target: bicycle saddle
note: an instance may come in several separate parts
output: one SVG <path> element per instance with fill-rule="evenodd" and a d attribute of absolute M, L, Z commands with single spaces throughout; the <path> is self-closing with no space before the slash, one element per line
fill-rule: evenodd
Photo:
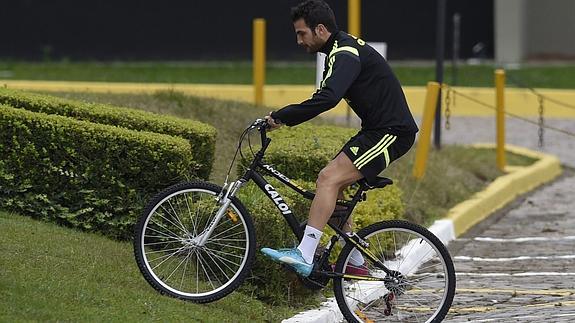
<path fill-rule="evenodd" d="M 381 177 L 377 176 L 374 180 L 370 181 L 365 180 L 367 179 L 362 179 L 363 182 L 366 183 L 370 190 L 371 189 L 378 188 L 382 188 L 388 185 L 389 185 L 393 184 L 393 180 L 389 179 L 390 178 Z"/>

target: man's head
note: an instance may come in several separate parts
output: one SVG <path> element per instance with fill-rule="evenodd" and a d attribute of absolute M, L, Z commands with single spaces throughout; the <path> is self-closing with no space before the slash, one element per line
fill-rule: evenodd
<path fill-rule="evenodd" d="M 298 45 L 303 46 L 308 53 L 316 53 L 327 41 L 332 33 L 336 32 L 338 28 L 335 20 L 335 16 L 328 4 L 321 0 L 308 0 L 292 8 L 291 15 L 297 39 Z"/>

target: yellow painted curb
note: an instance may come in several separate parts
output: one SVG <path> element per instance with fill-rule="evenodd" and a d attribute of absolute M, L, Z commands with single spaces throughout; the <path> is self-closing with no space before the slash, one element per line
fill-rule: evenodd
<path fill-rule="evenodd" d="M 559 159 L 554 156 L 511 145 L 506 145 L 506 150 L 515 154 L 522 155 L 539 160 L 530 166 L 524 167 L 507 167 L 508 174 L 499 177 L 484 190 L 473 195 L 472 198 L 457 205 L 448 211 L 447 218 L 453 221 L 455 236 L 457 237 L 464 233 L 469 229 L 486 218 L 491 214 L 516 198 L 516 197 L 552 180 L 561 174 L 562 171 Z M 495 148 L 494 144 L 475 144 L 473 148 Z"/>
<path fill-rule="evenodd" d="M 24 90 L 74 92 L 117 93 L 153 93 L 157 91 L 173 90 L 189 95 L 253 103 L 254 99 L 254 86 L 247 84 L 203 84 L 104 82 L 58 81 L 12 80 L 0 80 L 0 86 Z M 276 109 L 289 104 L 301 102 L 311 97 L 316 89 L 314 85 L 265 85 L 264 90 L 264 105 Z M 505 94 L 506 112 L 526 117 L 538 117 L 539 102 L 536 96 L 525 89 L 505 88 Z M 450 112 L 452 116 L 474 116 L 495 117 L 495 111 L 459 96 L 456 100 L 451 98 Z M 403 89 L 408 103 L 413 114 L 417 116 L 422 116 L 427 87 L 421 86 L 404 86 Z M 495 89 L 489 88 L 455 87 L 456 91 L 495 107 Z M 575 118 L 575 110 L 567 108 L 551 101 L 544 101 L 545 117 L 558 118 Z M 536 89 L 540 94 L 561 102 L 575 102 L 575 90 L 545 89 Z M 325 113 L 334 116 L 347 116 L 347 104 L 342 100 L 337 106 Z M 446 91 L 442 91 L 444 98 Z"/>

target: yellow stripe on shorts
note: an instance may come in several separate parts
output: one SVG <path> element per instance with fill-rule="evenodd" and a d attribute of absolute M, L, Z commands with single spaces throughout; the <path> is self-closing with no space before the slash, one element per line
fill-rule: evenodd
<path fill-rule="evenodd" d="M 398 138 L 392 135 L 386 134 L 375 146 L 370 149 L 354 162 L 354 165 L 359 169 L 360 169 L 383 152 L 387 152 L 387 148 Z"/>

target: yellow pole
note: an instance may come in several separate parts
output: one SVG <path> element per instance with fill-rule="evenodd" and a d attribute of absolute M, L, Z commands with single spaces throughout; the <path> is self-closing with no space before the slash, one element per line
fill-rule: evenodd
<path fill-rule="evenodd" d="M 266 44 L 265 43 L 266 38 L 265 31 L 265 19 L 261 18 L 253 19 L 253 71 L 254 93 L 254 103 L 259 106 L 263 105 L 263 89 L 265 82 L 265 64 L 266 60 L 265 53 Z"/>
<path fill-rule="evenodd" d="M 496 160 L 498 169 L 504 171 L 506 165 L 505 150 L 505 128 L 504 99 L 505 77 L 505 71 L 501 69 L 497 69 L 495 72 L 496 100 L 496 114 L 497 146 L 496 150 L 497 154 Z"/>
<path fill-rule="evenodd" d="M 361 37 L 361 0 L 348 0 L 348 32 L 352 35 L 357 37 Z"/>
<path fill-rule="evenodd" d="M 427 90 L 423 115 L 422 124 L 418 140 L 413 171 L 413 176 L 418 180 L 422 179 L 425 173 L 431 139 L 431 135 L 434 119 L 437 101 L 439 95 L 440 85 L 436 82 L 427 82 Z"/>

